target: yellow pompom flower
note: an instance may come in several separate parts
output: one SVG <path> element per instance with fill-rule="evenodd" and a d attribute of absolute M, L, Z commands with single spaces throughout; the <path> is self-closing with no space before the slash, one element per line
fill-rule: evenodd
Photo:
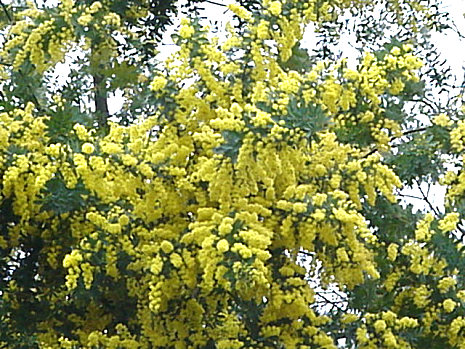
<path fill-rule="evenodd" d="M 195 29 L 191 26 L 189 20 L 186 18 L 182 18 L 181 21 L 181 27 L 179 31 L 179 35 L 183 38 L 186 39 L 191 38 L 194 33 L 195 33 Z"/>
<path fill-rule="evenodd" d="M 397 257 L 398 251 L 398 245 L 394 243 L 391 243 L 388 247 L 388 252 L 387 250 L 388 255 L 388 259 L 392 261 L 395 261 Z"/>
<path fill-rule="evenodd" d="M 223 239 L 221 239 L 217 244 L 217 248 L 219 252 L 223 253 L 228 251 L 229 249 L 229 244 L 227 240 Z"/>
<path fill-rule="evenodd" d="M 281 14 L 282 10 L 282 5 L 280 1 L 275 1 L 271 2 L 268 8 L 268 9 L 274 16 L 278 16 Z"/>
<path fill-rule="evenodd" d="M 231 4 L 227 7 L 232 11 L 239 17 L 243 19 L 248 21 L 252 19 L 252 16 L 250 12 L 242 6 L 235 4 Z"/>
<path fill-rule="evenodd" d="M 92 154 L 94 152 L 95 148 L 93 144 L 89 143 L 84 143 L 82 146 L 82 152 L 86 154 Z"/>
<path fill-rule="evenodd" d="M 441 293 L 445 293 L 451 288 L 455 286 L 457 282 L 454 278 L 449 276 L 450 277 L 445 277 L 440 280 L 439 279 L 438 286 L 437 286 Z"/>
<path fill-rule="evenodd" d="M 161 246 L 160 246 L 163 252 L 167 253 L 167 254 L 172 252 L 174 249 L 174 248 L 171 242 L 166 240 L 164 240 L 161 244 Z"/>
<path fill-rule="evenodd" d="M 460 218 L 458 213 L 454 212 L 455 213 L 448 213 L 439 223 L 439 229 L 440 229 L 445 232 L 449 232 L 455 230 L 459 221 L 459 217 Z"/>
<path fill-rule="evenodd" d="M 383 320 L 377 320 L 374 324 L 375 331 L 378 333 L 383 332 L 386 328 L 386 322 Z"/>
<path fill-rule="evenodd" d="M 128 222 L 130 221 L 127 215 L 123 215 L 119 217 L 118 221 L 121 226 L 125 226 L 130 223 Z"/>
<path fill-rule="evenodd" d="M 443 303 L 443 307 L 446 312 L 448 313 L 452 312 L 455 308 L 456 304 L 452 299 L 446 299 Z"/>

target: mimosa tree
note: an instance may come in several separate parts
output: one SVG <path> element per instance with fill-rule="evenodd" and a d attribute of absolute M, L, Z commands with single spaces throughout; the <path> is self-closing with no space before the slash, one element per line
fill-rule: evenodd
<path fill-rule="evenodd" d="M 174 38 L 178 50 L 164 62 L 157 61 L 157 39 L 166 28 L 157 15 L 173 15 L 157 1 L 66 1 L 37 7 L 29 2 L 4 5 L 0 110 L 0 344 L 7 348 L 326 348 L 346 347 L 369 348 L 461 348 L 465 342 L 465 260 L 460 221 L 464 211 L 465 176 L 462 172 L 465 128 L 459 98 L 450 97 L 445 105 L 430 100 L 439 86 L 451 92 L 427 34 L 452 26 L 446 14 L 429 1 L 393 0 L 381 3 L 361 0 L 321 0 L 246 1 L 226 7 L 235 16 L 224 40 L 216 38 L 197 15 L 184 18 Z M 446 185 L 445 210 L 437 210 L 426 192 L 420 191 L 429 209 L 421 213 L 403 205 L 401 188 L 417 183 Z M 337 52 L 338 30 L 356 33 L 361 48 L 358 62 L 353 67 Z M 319 40 L 313 52 L 303 49 L 302 36 L 310 24 Z M 121 110 L 110 118 L 109 96 L 119 90 L 126 101 Z M 63 85 L 53 79 L 57 64 L 66 60 L 71 72 Z M 348 14 L 360 27 L 351 27 L 345 19 Z"/>

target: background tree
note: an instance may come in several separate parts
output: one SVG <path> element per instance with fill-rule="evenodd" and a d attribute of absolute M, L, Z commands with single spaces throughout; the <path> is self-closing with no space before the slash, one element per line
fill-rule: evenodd
<path fill-rule="evenodd" d="M 452 23 L 434 2 L 402 0 L 384 2 L 348 1 L 262 1 L 230 5 L 235 18 L 224 42 L 212 36 L 197 14 L 183 21 L 174 38 L 179 50 L 163 64 L 156 61 L 156 42 L 176 11 L 175 2 L 65 1 L 40 7 L 18 2 L 3 6 L 2 85 L 0 124 L 0 244 L 1 258 L 0 343 L 7 348 L 226 348 L 259 347 L 272 348 L 356 346 L 362 348 L 459 347 L 463 341 L 465 288 L 460 218 L 463 213 L 462 156 L 464 127 L 459 97 L 449 96 L 446 106 L 431 101 L 432 93 L 449 81 L 429 41 L 429 32 L 451 28 Z M 423 193 L 431 212 L 415 212 L 398 204 L 401 185 L 440 182 L 448 187 L 445 212 L 439 212 Z M 357 65 L 350 68 L 336 45 L 342 31 L 355 32 L 361 49 Z M 120 124 L 108 122 L 108 95 L 123 89 L 127 103 L 115 117 Z M 72 70 L 64 87 L 53 82 L 53 68 L 68 55 Z M 303 30 L 311 23 L 321 39 L 314 51 L 302 49 Z M 417 116 L 425 114 L 432 120 L 420 125 Z M 211 2 L 191 1 L 188 10 Z"/>

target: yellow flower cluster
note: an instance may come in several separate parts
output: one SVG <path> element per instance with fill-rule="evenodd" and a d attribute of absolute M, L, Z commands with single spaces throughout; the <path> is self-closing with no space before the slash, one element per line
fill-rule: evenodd
<path fill-rule="evenodd" d="M 391 311 L 386 311 L 375 314 L 368 313 L 365 317 L 367 322 L 358 328 L 356 333 L 358 342 L 360 348 L 407 348 L 413 348 L 400 334 L 403 330 L 417 328 L 419 324 L 418 320 L 410 317 L 398 317 L 397 314 Z"/>
<path fill-rule="evenodd" d="M 88 26 L 93 19 L 93 15 L 99 11 L 102 7 L 102 3 L 99 1 L 94 1 L 90 7 L 86 7 L 82 13 L 80 15 L 77 20 L 77 22 L 81 25 L 85 27 Z"/>
<path fill-rule="evenodd" d="M 432 121 L 433 121 L 434 124 L 439 126 L 446 127 L 450 126 L 454 123 L 453 122 L 446 114 L 442 113 L 434 117 Z"/>
<path fill-rule="evenodd" d="M 443 219 L 439 221 L 439 229 L 440 229 L 444 232 L 450 232 L 456 229 L 458 223 L 460 218 L 458 213 L 454 212 L 455 213 L 448 213 Z"/>
<path fill-rule="evenodd" d="M 179 31 L 179 34 L 182 38 L 187 39 L 191 37 L 194 34 L 195 30 L 189 23 L 189 21 L 185 18 L 184 17 L 181 21 L 181 27 Z"/>
<path fill-rule="evenodd" d="M 394 47 L 396 55 L 387 55 L 382 59 L 377 59 L 373 53 L 365 52 L 357 70 L 348 69 L 344 59 L 335 65 L 333 69 L 325 72 L 321 66 L 316 65 L 313 70 L 307 73 L 308 81 L 316 80 L 319 76 L 324 80 L 316 94 L 307 92 L 307 99 L 317 103 L 322 103 L 323 107 L 332 115 L 336 127 L 345 127 L 350 126 L 367 128 L 381 149 L 387 149 L 391 136 L 401 136 L 401 128 L 398 122 L 387 118 L 381 105 L 381 95 L 386 92 L 396 96 L 402 91 L 405 83 L 418 81 L 415 71 L 422 66 L 421 60 L 412 55 L 408 47 L 401 48 Z M 356 112 L 357 94 L 361 94 L 369 109 L 362 112 Z M 402 77 L 391 78 L 399 69 L 403 70 Z M 396 58 L 393 63 L 391 57 Z"/>
<path fill-rule="evenodd" d="M 10 35 L 3 48 L 1 55 L 7 59 L 11 50 L 19 48 L 13 59 L 13 69 L 19 69 L 26 59 L 36 66 L 36 70 L 41 73 L 63 60 L 66 50 L 71 42 L 75 40 L 74 31 L 68 26 L 63 26 L 59 24 L 58 18 L 52 16 L 46 11 L 36 9 L 32 2 L 27 3 L 32 7 L 19 13 L 19 19 L 12 27 L 9 33 Z M 72 10 L 63 5 L 61 8 L 64 12 L 59 15 L 66 18 L 66 11 Z M 36 27 L 33 23 L 39 23 Z M 46 42 L 44 38 L 49 38 Z"/>
<path fill-rule="evenodd" d="M 37 9 L 33 2 L 27 2 L 27 9 L 17 14 L 18 18 L 10 29 L 5 43 L 0 54 L 5 59 L 12 62 L 13 69 L 17 70 L 27 61 L 34 65 L 37 72 L 42 74 L 64 60 L 66 53 L 77 46 L 85 50 L 89 49 L 91 44 L 89 37 L 82 40 L 78 38 L 80 30 L 75 27 L 75 22 L 85 27 L 92 25 L 97 29 L 102 29 L 113 32 L 118 31 L 127 35 L 131 35 L 123 25 L 119 15 L 110 11 L 110 7 L 99 1 L 95 1 L 89 6 L 76 4 L 72 1 L 62 1 L 57 7 L 56 11 L 49 11 L 43 8 Z M 101 47 L 111 47 L 113 39 L 109 37 L 109 42 L 100 42 Z"/>
<path fill-rule="evenodd" d="M 457 289 L 457 269 L 451 270 L 445 260 L 433 252 L 430 243 L 433 234 L 439 234 L 434 230 L 438 229 L 446 233 L 455 225 L 458 218 L 458 214 L 452 213 L 440 220 L 437 229 L 433 224 L 435 220 L 431 214 L 426 214 L 424 218 L 417 223 L 413 238 L 403 244 L 398 255 L 398 245 L 392 242 L 387 248 L 388 260 L 395 261 L 402 257 L 402 263 L 393 264 L 393 268 L 385 277 L 384 286 L 387 292 L 393 292 L 394 300 L 389 312 L 385 313 L 381 319 L 377 318 L 380 314 L 374 314 L 373 329 L 362 326 L 358 331 L 360 343 L 364 343 L 367 348 L 371 345 L 382 345 L 378 342 L 379 335 L 390 331 L 388 318 L 395 318 L 408 307 L 415 306 L 418 310 L 419 317 L 412 319 L 404 319 L 404 325 L 394 327 L 397 331 L 409 326 L 416 327 L 421 326 L 422 330 L 444 340 L 452 345 L 459 343 L 465 338 L 459 333 L 461 326 L 461 318 L 456 316 L 456 309 L 465 298 L 465 292 Z M 397 345 L 408 348 L 412 348 L 411 343 L 401 342 L 402 338 L 395 335 L 393 330 L 394 338 L 389 333 L 388 337 L 391 344 L 396 340 Z M 399 288 L 398 282 L 403 278 L 409 278 L 412 282 Z M 377 337 L 371 337 L 368 333 L 376 333 Z M 437 325 L 446 321 L 449 325 Z M 455 330 L 450 330 L 452 325 Z M 384 345 L 389 346 L 386 341 Z"/>
<path fill-rule="evenodd" d="M 464 148 L 464 140 L 463 138 L 465 134 L 465 120 L 458 120 L 457 125 L 450 133 L 451 140 L 451 144 L 454 150 L 458 151 L 456 152 L 461 152 Z"/>

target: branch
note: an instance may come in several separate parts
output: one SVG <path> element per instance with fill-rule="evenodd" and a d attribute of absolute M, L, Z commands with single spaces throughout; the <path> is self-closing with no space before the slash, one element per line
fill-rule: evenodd
<path fill-rule="evenodd" d="M 215 1 L 208 0 L 204 0 L 204 2 L 219 6 L 223 7 L 227 7 L 227 5 L 215 2 Z"/>
<path fill-rule="evenodd" d="M 428 205 L 431 209 L 436 215 L 436 216 L 440 216 L 440 214 L 441 214 L 437 208 L 435 208 L 429 200 L 427 196 L 422 189 L 418 180 L 415 180 L 419 189 L 419 190 L 423 197 L 423 199 Z M 461 238 L 462 240 L 464 235 L 465 237 L 465 230 L 461 227 L 460 226 L 461 224 L 459 223 L 456 228 L 456 230 L 457 230 L 462 234 Z M 428 191 L 429 193 L 429 188 Z"/>
<path fill-rule="evenodd" d="M 320 303 L 328 304 L 328 303 L 340 310 L 342 312 L 344 312 L 346 310 L 341 306 L 338 304 L 343 304 L 346 302 L 342 301 L 334 301 L 329 299 L 322 294 L 318 292 L 316 292 L 317 296 L 318 296 L 324 299 L 327 303 L 322 302 Z M 321 302 L 316 302 L 319 303 Z"/>
<path fill-rule="evenodd" d="M 13 22 L 13 20 L 6 6 L 3 2 L 3 1 L 0 0 L 0 5 L 2 8 L 7 17 L 9 22 Z"/>
<path fill-rule="evenodd" d="M 298 254 L 303 254 L 310 257 L 314 257 L 315 255 L 305 250 L 300 250 L 299 249 Z"/>
<path fill-rule="evenodd" d="M 440 216 L 440 213 L 438 209 L 431 204 L 433 203 L 431 203 L 421 187 L 421 185 L 418 180 L 415 179 L 415 181 L 419 190 L 422 195 L 423 199 L 428 205 L 435 214 L 436 216 Z"/>
<path fill-rule="evenodd" d="M 408 130 L 404 132 L 403 132 L 401 137 L 418 132 L 425 131 L 432 126 L 427 126 L 425 127 L 421 127 L 416 129 Z M 391 140 L 392 141 L 398 138 L 399 137 L 392 137 Z"/>
<path fill-rule="evenodd" d="M 407 194 L 397 193 L 396 195 L 403 197 L 406 197 L 419 200 L 423 200 L 423 198 Z"/>
<path fill-rule="evenodd" d="M 432 110 L 436 110 L 439 109 L 439 106 L 434 104 L 435 103 L 431 101 L 427 99 L 429 98 L 424 97 L 421 99 L 411 99 L 411 102 L 423 103 L 424 104 L 431 108 Z"/>

